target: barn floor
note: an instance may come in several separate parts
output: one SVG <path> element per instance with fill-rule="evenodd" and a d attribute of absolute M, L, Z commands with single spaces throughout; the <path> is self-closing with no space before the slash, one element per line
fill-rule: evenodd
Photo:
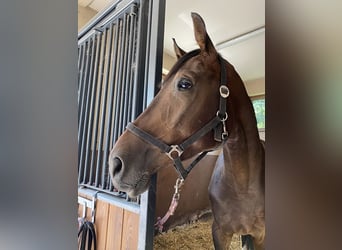
<path fill-rule="evenodd" d="M 192 249 L 201 250 L 209 250 L 214 249 L 212 239 L 211 232 L 212 218 L 211 216 L 208 218 L 202 219 L 196 222 L 176 227 L 163 234 L 160 234 L 154 237 L 154 249 L 159 250 L 171 249 L 174 250 L 184 249 L 194 250 Z M 230 250 L 241 250 L 240 244 L 240 239 L 238 236 L 234 235 Z"/>

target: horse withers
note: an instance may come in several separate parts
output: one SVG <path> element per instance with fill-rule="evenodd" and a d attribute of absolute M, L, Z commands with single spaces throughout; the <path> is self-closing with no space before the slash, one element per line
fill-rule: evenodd
<path fill-rule="evenodd" d="M 264 147 L 259 138 L 253 107 L 242 81 L 235 68 L 219 55 L 207 33 L 204 22 L 198 14 L 192 13 L 195 38 L 200 48 L 187 53 L 174 43 L 175 50 L 178 60 L 164 80 L 158 93 L 146 110 L 134 121 L 127 126 L 127 130 L 120 136 L 110 154 L 109 161 L 109 170 L 114 186 L 118 189 L 126 192 L 129 196 L 134 197 L 148 189 L 151 175 L 155 173 L 163 166 L 167 166 L 172 162 L 179 174 L 180 178 L 184 180 L 196 163 L 202 159 L 207 151 L 222 147 L 222 152 L 217 161 L 209 186 L 209 192 L 214 220 L 212 228 L 212 232 L 215 249 L 228 249 L 234 233 L 242 235 L 247 249 L 264 249 L 265 226 L 264 211 Z M 188 168 L 183 168 L 182 161 L 190 158 L 199 155 Z"/>

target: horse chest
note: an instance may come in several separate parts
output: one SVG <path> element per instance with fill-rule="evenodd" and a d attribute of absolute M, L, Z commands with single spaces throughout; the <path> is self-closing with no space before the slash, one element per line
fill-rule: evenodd
<path fill-rule="evenodd" d="M 223 173 L 223 165 L 215 167 L 209 188 L 209 192 L 213 214 L 216 221 L 225 232 L 232 232 L 240 234 L 247 234 L 253 231 L 262 231 L 264 227 L 264 218 L 263 201 L 256 193 L 244 192 L 238 189 L 231 178 L 228 182 Z"/>
<path fill-rule="evenodd" d="M 264 219 L 263 212 L 259 213 L 251 207 L 250 207 L 244 202 L 229 201 L 229 199 L 223 201 L 221 200 L 217 202 L 212 203 L 212 209 L 214 218 L 217 223 L 223 231 L 231 233 L 236 233 L 241 235 L 248 234 L 252 234 L 254 235 L 264 231 Z"/>

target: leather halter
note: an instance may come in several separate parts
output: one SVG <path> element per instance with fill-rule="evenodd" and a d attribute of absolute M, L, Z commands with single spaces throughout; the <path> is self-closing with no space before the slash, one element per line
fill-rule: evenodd
<path fill-rule="evenodd" d="M 179 145 L 169 145 L 160 140 L 156 138 L 152 135 L 139 128 L 132 123 L 129 123 L 126 128 L 135 135 L 147 142 L 157 147 L 163 151 L 173 162 L 174 166 L 179 174 L 181 179 L 185 180 L 185 179 L 192 169 L 209 151 L 205 151 L 199 154 L 195 160 L 186 168 L 184 168 L 180 158 L 182 154 L 189 146 L 212 130 L 214 130 L 214 137 L 215 141 L 222 142 L 226 140 L 228 136 L 225 123 L 228 117 L 226 110 L 227 104 L 227 98 L 229 95 L 229 90 L 226 82 L 227 80 L 227 75 L 225 66 L 223 58 L 219 56 L 220 67 L 221 71 L 220 84 L 219 90 L 220 96 L 219 109 L 213 118 L 209 122 L 196 132 L 186 139 Z"/>

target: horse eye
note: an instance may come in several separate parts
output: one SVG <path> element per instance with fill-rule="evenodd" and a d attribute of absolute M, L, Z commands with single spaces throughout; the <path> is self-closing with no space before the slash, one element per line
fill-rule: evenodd
<path fill-rule="evenodd" d="M 191 81 L 189 79 L 183 78 L 182 79 L 181 78 L 177 84 L 178 91 L 179 90 L 187 90 L 191 88 L 193 86 Z"/>

